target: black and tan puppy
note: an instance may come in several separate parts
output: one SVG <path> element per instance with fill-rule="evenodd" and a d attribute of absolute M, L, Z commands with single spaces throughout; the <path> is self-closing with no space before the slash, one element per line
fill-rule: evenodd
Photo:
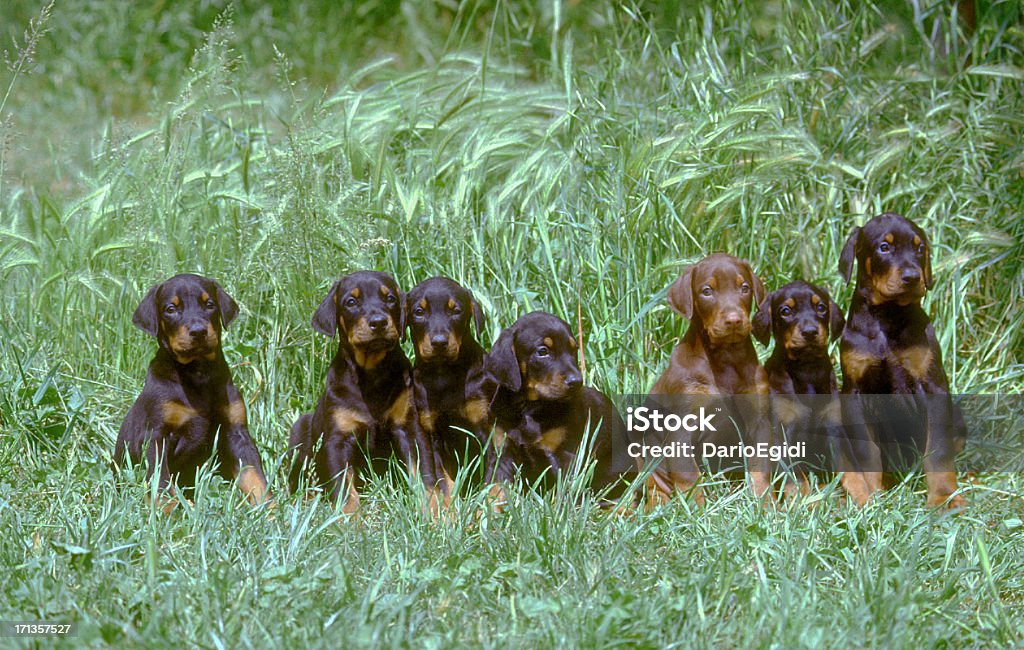
<path fill-rule="evenodd" d="M 841 342 L 840 355 L 843 380 L 843 421 L 848 436 L 838 463 L 845 472 L 842 482 L 849 495 L 860 505 L 883 487 L 883 470 L 890 466 L 890 457 L 909 447 L 922 455 L 928 490 L 928 506 L 964 507 L 967 501 L 958 494 L 954 460 L 964 444 L 964 424 L 948 395 L 948 380 L 942 364 L 941 351 L 931 322 L 920 303 L 933 282 L 930 245 L 923 230 L 899 214 L 885 213 L 854 229 L 842 251 L 838 271 L 849 282 L 856 262 L 856 286 Z M 910 399 L 882 399 L 879 395 L 895 395 Z M 908 406 L 905 414 L 896 413 L 900 404 Z"/>
<path fill-rule="evenodd" d="M 801 281 L 794 281 L 771 293 L 761 304 L 753 321 L 753 333 L 756 339 L 766 346 L 774 336 L 776 344 L 773 353 L 764 365 L 771 393 L 787 395 L 832 395 L 838 393 L 838 386 L 828 352 L 828 340 L 837 338 L 843 331 L 845 320 L 826 289 Z"/>
<path fill-rule="evenodd" d="M 548 480 L 569 469 L 578 455 L 589 422 L 591 427 L 601 424 L 593 439 L 593 458 L 596 463 L 593 487 L 600 489 L 617 482 L 635 468 L 618 468 L 613 458 L 613 435 L 624 430 L 624 424 L 610 400 L 596 389 L 585 387 L 577 361 L 578 345 L 566 323 L 557 317 L 543 312 L 534 312 L 521 317 L 510 327 L 502 331 L 486 360 L 486 369 L 498 386 L 491 408 L 495 428 L 488 454 L 488 479 L 493 485 L 492 494 L 500 498 L 503 493 L 501 486 L 507 483 L 518 470 L 527 481 L 536 481 L 543 473 Z"/>
<path fill-rule="evenodd" d="M 727 396 L 745 395 L 745 402 L 737 415 L 747 434 L 746 442 L 768 442 L 770 435 L 766 401 L 768 392 L 767 376 L 760 364 L 750 336 L 752 326 L 750 318 L 753 308 L 763 300 L 765 293 L 763 284 L 746 261 L 724 253 L 715 253 L 704 258 L 686 269 L 667 292 L 670 307 L 691 321 L 686 333 L 673 351 L 667 368 L 652 387 L 649 402 L 657 404 L 662 397 L 666 402 L 683 403 L 694 410 L 703 405 L 725 407 Z M 648 479 L 647 492 L 650 505 L 665 501 L 675 493 L 691 493 L 698 504 L 703 502 L 702 490 L 696 485 L 701 473 L 694 458 L 665 458 Z M 754 494 L 764 495 L 769 489 L 767 468 L 752 460 L 749 473 Z M 695 432 L 691 442 L 699 448 L 703 442 L 732 444 L 734 436 L 725 434 L 723 426 L 714 430 Z"/>
<path fill-rule="evenodd" d="M 496 387 L 484 370 L 484 350 L 474 338 L 473 328 L 480 334 L 484 324 L 484 314 L 470 292 L 455 282 L 445 277 L 434 277 L 419 284 L 406 295 L 408 323 L 415 352 L 415 361 L 412 373 L 415 403 L 419 424 L 426 435 L 430 437 L 434 451 L 438 477 L 444 476 L 443 487 L 446 497 L 451 495 L 452 477 L 471 457 L 481 457 L 490 431 L 489 406 Z"/>
<path fill-rule="evenodd" d="M 802 442 L 807 450 L 802 462 L 795 468 L 802 490 L 807 491 L 807 470 L 828 470 L 831 466 L 831 438 L 836 432 L 839 424 L 837 395 L 838 387 L 833 366 L 828 353 L 829 339 L 836 340 L 843 331 L 845 320 L 826 288 L 796 280 L 769 294 L 761 304 L 753 321 L 753 336 L 766 346 L 774 337 L 776 347 L 764 366 L 767 375 L 770 393 L 775 397 L 770 403 L 776 442 L 786 444 Z M 793 399 L 787 396 L 808 396 Z"/>
<path fill-rule="evenodd" d="M 436 487 L 434 458 L 430 442 L 417 425 L 412 391 L 411 365 L 399 346 L 400 335 L 404 330 L 404 299 L 392 277 L 386 273 L 362 271 L 344 276 L 335 283 L 313 316 L 312 323 L 315 330 L 328 336 L 340 332 L 338 349 L 329 367 L 325 389 L 313 412 L 302 415 L 291 428 L 288 453 L 294 454 L 288 480 L 291 490 L 296 491 L 307 465 L 312 461 L 317 484 L 324 485 L 332 502 L 344 497 L 343 511 L 352 514 L 359 508 L 358 475 L 368 456 L 383 467 L 394 453 L 401 458 L 412 475 L 419 473 L 430 490 Z"/>
<path fill-rule="evenodd" d="M 236 303 L 213 279 L 183 273 L 155 286 L 145 296 L 133 315 L 133 324 L 157 339 L 159 348 L 150 365 L 143 389 L 120 428 L 113 458 L 115 468 L 123 465 L 126 455 L 136 464 L 145 462 L 148 477 L 158 470 L 160 489 L 173 493 L 176 486 L 187 491 L 194 486 L 197 469 L 216 452 L 221 473 L 225 478 L 234 479 L 253 504 L 261 502 L 267 497 L 267 485 L 258 451 L 248 431 L 245 405 L 235 386 L 221 349 L 221 332 L 239 312 Z M 163 501 L 165 510 L 172 508 L 176 502 L 171 499 Z"/>

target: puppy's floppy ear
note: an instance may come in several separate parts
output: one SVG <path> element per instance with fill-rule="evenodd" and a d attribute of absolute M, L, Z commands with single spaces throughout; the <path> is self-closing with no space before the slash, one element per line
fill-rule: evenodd
<path fill-rule="evenodd" d="M 403 326 L 402 333 L 404 338 L 406 328 L 411 328 L 411 322 L 410 322 L 417 294 L 414 290 L 406 294 L 402 302 L 403 308 Z"/>
<path fill-rule="evenodd" d="M 217 292 L 217 300 L 220 313 L 221 325 L 226 328 L 230 322 L 232 322 L 239 313 L 239 308 L 235 300 L 216 282 L 214 282 Z"/>
<path fill-rule="evenodd" d="M 475 299 L 471 298 L 470 303 L 472 313 L 472 317 L 475 330 L 477 336 L 482 336 L 486 322 L 486 316 L 479 304 Z"/>
<path fill-rule="evenodd" d="M 755 305 L 761 305 L 761 304 L 765 298 L 766 292 L 764 285 L 759 276 L 754 273 L 749 263 L 744 261 L 744 266 L 746 269 L 751 280 L 753 295 L 753 301 Z"/>
<path fill-rule="evenodd" d="M 930 242 L 922 229 L 911 222 L 911 225 L 916 234 L 920 237 L 925 247 L 925 258 L 922 267 L 926 289 L 931 289 L 934 283 L 933 279 L 931 259 L 931 247 Z"/>
<path fill-rule="evenodd" d="M 694 264 L 685 269 L 684 273 L 668 288 L 667 298 L 670 305 L 675 311 L 688 319 L 692 319 L 693 311 L 693 294 L 692 279 Z"/>
<path fill-rule="evenodd" d="M 159 327 L 158 318 L 158 314 L 159 310 L 156 301 L 157 293 L 162 285 L 162 283 L 158 283 L 149 290 L 138 306 L 133 315 L 132 320 L 133 324 L 152 336 L 157 336 Z"/>
<path fill-rule="evenodd" d="M 514 347 L 514 335 L 513 328 L 508 328 L 502 331 L 487 357 L 485 364 L 486 369 L 499 384 L 514 392 L 518 392 L 522 386 L 522 377 Z"/>
<path fill-rule="evenodd" d="M 338 315 L 337 310 L 337 292 L 341 281 L 337 281 L 332 287 L 320 305 L 314 313 L 312 319 L 312 325 L 314 330 L 330 337 L 334 336 L 337 330 Z"/>
<path fill-rule="evenodd" d="M 853 268 L 856 257 L 857 244 L 861 230 L 861 227 L 855 227 L 851 233 L 841 252 L 839 263 L 839 272 L 845 281 L 849 282 L 852 276 Z"/>
<path fill-rule="evenodd" d="M 831 340 L 835 341 L 840 337 L 845 327 L 845 319 L 838 305 L 829 296 L 828 300 L 829 310 L 829 325 Z"/>
<path fill-rule="evenodd" d="M 406 339 L 406 333 L 407 315 L 409 312 L 405 294 L 400 291 L 402 290 L 398 290 L 398 300 L 399 318 L 398 329 L 400 336 L 400 341 L 404 342 Z"/>
<path fill-rule="evenodd" d="M 756 314 L 752 320 L 752 331 L 753 335 L 762 345 L 767 346 L 771 340 L 772 330 L 771 307 L 774 295 L 773 293 L 764 298 L 758 305 Z"/>

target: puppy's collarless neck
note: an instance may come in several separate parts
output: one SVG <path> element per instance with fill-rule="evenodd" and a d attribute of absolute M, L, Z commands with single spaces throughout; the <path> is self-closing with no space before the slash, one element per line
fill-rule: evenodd
<path fill-rule="evenodd" d="M 430 372 L 467 370 L 477 363 L 482 362 L 483 358 L 483 349 L 475 342 L 464 340 L 458 355 L 453 359 L 448 359 L 442 356 L 437 356 L 427 359 L 417 356 L 415 362 L 415 368 Z"/>
<path fill-rule="evenodd" d="M 799 356 L 793 357 L 783 351 L 781 355 L 782 364 L 786 368 L 787 372 L 794 373 L 798 373 L 815 372 L 821 370 L 827 370 L 831 371 L 832 366 L 826 349 L 819 353 L 815 354 L 806 353 Z"/>
<path fill-rule="evenodd" d="M 227 365 L 220 350 L 211 353 L 211 358 L 196 358 L 184 363 L 171 351 L 161 347 L 154 358 L 152 364 L 155 369 L 163 368 L 160 374 L 175 373 L 183 383 L 197 386 L 201 386 L 215 381 L 225 373 Z"/>
<path fill-rule="evenodd" d="M 352 368 L 360 373 L 374 373 L 380 368 L 388 366 L 388 359 L 397 348 L 397 344 L 393 346 L 380 348 L 352 346 L 342 339 L 339 344 L 335 359 L 342 360 Z"/>
<path fill-rule="evenodd" d="M 854 295 L 853 300 L 852 309 L 866 309 L 873 314 L 878 315 L 889 313 L 896 313 L 921 310 L 921 302 L 922 298 L 914 298 L 902 303 L 899 301 L 890 299 L 880 300 L 876 300 L 874 292 L 868 288 L 858 288 Z"/>
<path fill-rule="evenodd" d="M 699 345 L 706 350 L 711 350 L 728 357 L 745 354 L 753 348 L 749 336 L 740 339 L 734 342 L 722 343 L 715 343 L 708 334 L 702 323 L 693 322 L 683 340 L 688 339 L 692 342 L 699 342 Z"/>

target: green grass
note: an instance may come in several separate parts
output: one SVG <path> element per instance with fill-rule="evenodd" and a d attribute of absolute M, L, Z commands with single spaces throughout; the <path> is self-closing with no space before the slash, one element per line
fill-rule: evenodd
<path fill-rule="evenodd" d="M 327 505 L 285 497 L 279 465 L 289 423 L 319 394 L 333 345 L 312 331 L 308 319 L 335 277 L 360 267 L 390 271 L 404 288 L 440 272 L 472 288 L 489 316 L 485 342 L 528 310 L 544 309 L 584 324 L 588 381 L 612 394 L 648 391 L 685 325 L 665 304 L 664 291 L 683 265 L 719 249 L 750 259 L 771 288 L 798 277 L 828 285 L 843 306 L 851 294 L 835 271 L 849 229 L 884 209 L 906 213 L 933 237 L 937 284 L 928 301 L 955 392 L 1010 394 L 1024 389 L 1024 35 L 1016 2 L 984 1 L 976 32 L 962 35 L 945 3 L 753 1 L 626 6 L 611 3 L 317 3 L 155 4 L 150 8 L 86 0 L 56 4 L 33 49 L 21 34 L 40 8 L 31 2 L 5 4 L 3 32 L 31 56 L 0 75 L 0 90 L 11 89 L 0 109 L 0 529 L 0 563 L 6 568 L 0 619 L 77 621 L 82 644 L 146 646 L 408 646 L 992 646 L 1024 643 L 1023 478 L 989 473 L 967 487 L 971 510 L 954 518 L 925 511 L 922 481 L 913 479 L 861 510 L 840 505 L 833 485 L 815 503 L 766 513 L 738 486 L 713 484 L 707 508 L 672 507 L 627 519 L 602 516 L 589 500 L 524 492 L 504 516 L 475 521 L 476 495 L 457 499 L 454 524 L 430 523 L 403 481 L 385 476 L 369 489 L 362 525 L 346 522 Z M 249 422 L 282 502 L 276 512 L 252 511 L 219 479 L 204 477 L 194 507 L 165 519 L 144 506 L 140 481 L 117 493 L 106 466 L 120 422 L 139 390 L 154 345 L 129 319 L 150 285 L 185 270 L 217 277 L 243 308 L 226 335 L 226 353 L 249 406 Z"/>

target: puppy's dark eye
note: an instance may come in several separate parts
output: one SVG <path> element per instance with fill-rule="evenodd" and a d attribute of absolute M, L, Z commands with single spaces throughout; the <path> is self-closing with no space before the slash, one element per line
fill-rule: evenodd
<path fill-rule="evenodd" d="M 357 305 L 357 301 L 354 297 L 350 297 L 345 300 L 344 305 L 347 307 L 354 307 Z"/>
<path fill-rule="evenodd" d="M 878 249 L 877 249 L 879 253 L 886 254 L 891 251 L 891 245 L 887 242 L 883 242 L 879 244 Z"/>
<path fill-rule="evenodd" d="M 819 314 L 823 314 L 826 312 L 826 308 L 824 304 L 820 303 L 816 305 L 816 310 Z"/>
<path fill-rule="evenodd" d="M 788 316 L 792 313 L 792 309 L 788 306 L 782 306 L 779 311 L 780 316 Z"/>
<path fill-rule="evenodd" d="M 714 291 L 709 287 L 705 286 L 701 291 L 701 295 L 707 297 L 709 297 L 713 295 Z"/>
<path fill-rule="evenodd" d="M 923 243 L 919 245 L 917 249 L 917 253 L 920 255 L 924 255 L 926 251 L 926 247 Z"/>
<path fill-rule="evenodd" d="M 392 305 L 396 303 L 397 302 L 397 298 L 392 294 L 388 294 L 385 298 L 385 302 L 390 305 Z"/>
<path fill-rule="evenodd" d="M 178 311 L 176 306 L 172 304 L 169 304 L 165 306 L 164 311 L 165 314 L 174 314 Z"/>
<path fill-rule="evenodd" d="M 462 313 L 462 309 L 457 304 L 454 308 L 450 309 L 451 314 L 457 316 L 461 314 Z"/>
<path fill-rule="evenodd" d="M 414 310 L 413 312 L 414 316 L 422 316 L 426 313 L 424 309 L 421 307 L 417 306 Z"/>
<path fill-rule="evenodd" d="M 550 353 L 549 349 L 545 346 L 541 346 L 537 349 L 536 353 L 538 357 L 547 357 Z"/>
<path fill-rule="evenodd" d="M 210 310 L 215 309 L 216 305 L 215 303 L 212 299 L 207 301 L 205 307 Z"/>
<path fill-rule="evenodd" d="M 750 285 L 746 283 L 743 283 L 740 288 L 741 293 L 744 294 L 748 294 L 750 291 Z"/>

